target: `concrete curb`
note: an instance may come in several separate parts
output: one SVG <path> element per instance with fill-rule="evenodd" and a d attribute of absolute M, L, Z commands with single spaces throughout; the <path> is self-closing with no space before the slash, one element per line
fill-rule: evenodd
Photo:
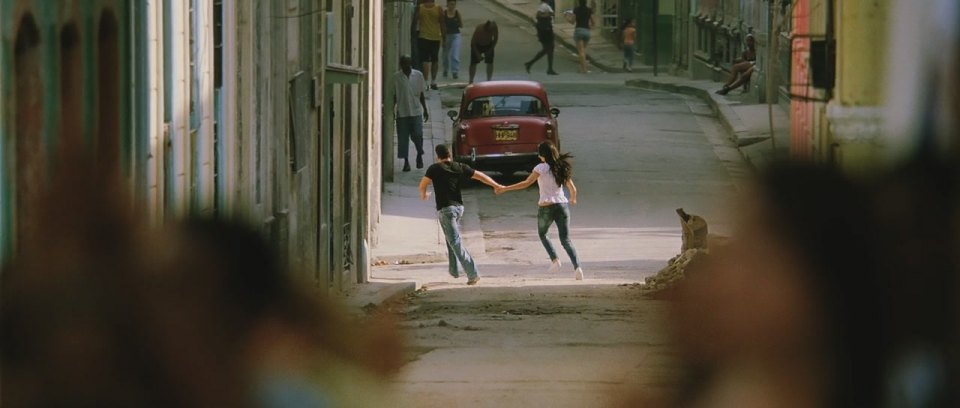
<path fill-rule="evenodd" d="M 690 86 L 659 82 L 645 79 L 633 79 L 626 81 L 626 85 L 640 88 L 658 90 L 689 95 L 696 97 L 707 103 L 726 131 L 730 140 L 736 144 L 738 150 L 743 158 L 752 168 L 756 169 L 760 167 L 760 163 L 756 163 L 752 156 L 742 149 L 745 147 L 768 140 L 770 136 L 760 137 L 750 134 L 737 113 L 728 105 L 719 103 L 710 95 L 710 91 L 700 88 Z"/>
<path fill-rule="evenodd" d="M 426 252 L 428 253 L 423 253 L 403 255 L 393 255 L 377 256 L 372 258 L 372 262 L 378 265 L 382 264 L 393 265 L 422 264 L 444 262 L 448 259 L 446 253 L 434 252 Z"/>
<path fill-rule="evenodd" d="M 725 104 L 721 104 L 711 97 L 710 92 L 703 89 L 690 86 L 665 83 L 643 79 L 634 79 L 626 81 L 626 85 L 642 88 L 666 91 L 674 93 L 679 93 L 698 97 L 708 104 L 715 115 L 720 119 L 721 123 L 732 139 L 740 147 L 740 136 L 746 130 L 740 118 L 732 108 Z"/>

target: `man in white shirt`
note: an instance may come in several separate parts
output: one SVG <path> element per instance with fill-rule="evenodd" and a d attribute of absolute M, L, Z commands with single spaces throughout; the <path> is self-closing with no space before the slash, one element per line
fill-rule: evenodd
<path fill-rule="evenodd" d="M 403 172 L 411 171 L 408 159 L 409 139 L 413 140 L 417 152 L 416 163 L 418 169 L 423 167 L 423 123 L 429 119 L 424 92 L 427 87 L 423 74 L 419 71 L 412 68 L 412 60 L 410 56 L 405 55 L 400 58 L 400 70 L 393 75 L 394 96 L 394 102 L 396 109 L 396 124 L 398 139 L 398 158 L 404 158 Z"/>

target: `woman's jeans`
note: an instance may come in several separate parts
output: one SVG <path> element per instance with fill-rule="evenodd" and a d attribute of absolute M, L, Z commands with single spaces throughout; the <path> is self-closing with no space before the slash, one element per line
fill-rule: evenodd
<path fill-rule="evenodd" d="M 551 243 L 547 237 L 547 233 L 549 228 L 552 223 L 556 222 L 561 244 L 567 253 L 574 267 L 577 268 L 580 266 L 576 251 L 569 238 L 569 223 L 570 215 L 569 204 L 564 203 L 560 204 L 554 204 L 547 206 L 540 206 L 538 212 L 538 231 L 539 237 L 551 260 L 557 260 L 558 257 Z"/>
<path fill-rule="evenodd" d="M 455 205 L 445 207 L 438 211 L 438 217 L 444 234 L 448 252 L 449 269 L 448 270 L 451 276 L 458 278 L 459 274 L 457 266 L 458 260 L 463 266 L 468 278 L 472 280 L 477 278 L 477 271 L 474 261 L 463 245 L 460 232 L 460 221 L 464 211 L 464 207 L 459 205 Z"/>
<path fill-rule="evenodd" d="M 443 73 L 445 74 L 449 72 L 456 76 L 459 73 L 460 63 L 461 33 L 456 33 L 454 34 L 447 34 L 443 52 Z"/>

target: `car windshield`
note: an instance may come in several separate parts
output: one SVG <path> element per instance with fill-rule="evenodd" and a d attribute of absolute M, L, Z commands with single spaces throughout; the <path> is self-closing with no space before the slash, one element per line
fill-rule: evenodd
<path fill-rule="evenodd" d="M 546 110 L 545 105 L 541 100 L 534 96 L 526 95 L 497 95 L 495 96 L 486 96 L 475 98 L 468 103 L 464 111 L 463 118 L 470 118 L 506 116 L 542 116 L 546 115 Z"/>

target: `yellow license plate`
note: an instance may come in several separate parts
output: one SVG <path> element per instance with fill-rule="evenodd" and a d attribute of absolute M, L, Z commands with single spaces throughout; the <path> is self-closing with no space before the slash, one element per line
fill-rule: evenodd
<path fill-rule="evenodd" d="M 514 129 L 495 129 L 495 141 L 516 141 L 518 138 L 518 130 Z"/>

